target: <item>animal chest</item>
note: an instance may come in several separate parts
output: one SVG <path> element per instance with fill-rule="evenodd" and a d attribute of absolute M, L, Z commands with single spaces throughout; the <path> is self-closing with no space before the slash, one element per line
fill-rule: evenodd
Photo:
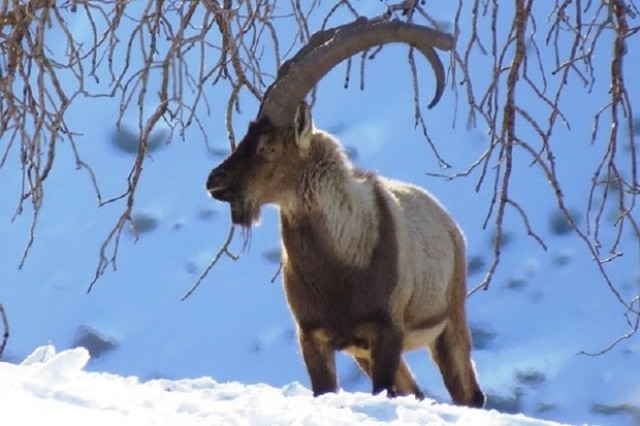
<path fill-rule="evenodd" d="M 287 300 L 296 321 L 301 328 L 307 330 L 322 329 L 329 335 L 337 348 L 351 344 L 362 327 L 378 323 L 388 323 L 389 319 L 389 306 L 391 295 L 397 284 L 397 260 L 393 253 L 388 253 L 389 247 L 376 247 L 373 252 L 370 264 L 364 267 L 350 265 L 338 256 L 327 231 L 321 223 L 310 218 L 299 219 L 294 227 L 283 217 L 282 222 L 282 232 L 284 256 L 283 276 Z"/>

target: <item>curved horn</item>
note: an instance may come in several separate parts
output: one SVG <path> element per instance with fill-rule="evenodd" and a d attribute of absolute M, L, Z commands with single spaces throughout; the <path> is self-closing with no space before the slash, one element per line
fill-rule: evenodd
<path fill-rule="evenodd" d="M 444 67 L 434 48 L 449 51 L 453 44 L 452 36 L 431 28 L 399 21 L 370 21 L 365 18 L 360 18 L 352 23 L 313 34 L 308 44 L 300 49 L 294 57 L 282 64 L 276 79 L 268 88 L 261 104 L 258 117 L 268 116 L 276 126 L 285 126 L 291 124 L 298 104 L 323 76 L 341 62 L 357 53 L 378 45 L 395 42 L 404 42 L 418 49 L 430 63 L 436 75 L 436 91 L 429 108 L 437 104 L 443 92 L 445 83 L 445 74 Z"/>

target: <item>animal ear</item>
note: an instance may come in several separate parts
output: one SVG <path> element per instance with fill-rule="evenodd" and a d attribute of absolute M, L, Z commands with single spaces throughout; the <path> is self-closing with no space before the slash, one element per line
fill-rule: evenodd
<path fill-rule="evenodd" d="M 312 134 L 313 123 L 312 120 L 309 105 L 304 101 L 302 101 L 297 108 L 294 121 L 294 128 L 296 144 L 302 149 L 307 149 L 310 145 Z"/>

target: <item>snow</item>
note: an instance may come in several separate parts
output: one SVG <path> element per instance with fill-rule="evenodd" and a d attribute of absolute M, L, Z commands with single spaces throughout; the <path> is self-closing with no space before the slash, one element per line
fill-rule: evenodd
<path fill-rule="evenodd" d="M 518 426 L 555 425 L 560 423 L 536 420 L 520 415 L 507 415 L 494 410 L 480 410 L 437 404 L 431 400 L 419 401 L 412 397 L 389 399 L 382 395 L 374 396 L 364 393 L 341 392 L 314 398 L 310 390 L 296 382 L 279 388 L 263 384 L 247 385 L 236 382 L 219 383 L 209 377 L 175 380 L 160 379 L 143 382 L 135 377 L 124 377 L 107 373 L 89 372 L 84 369 L 89 359 L 89 352 L 83 348 L 70 349 L 57 353 L 52 345 L 38 348 L 20 364 L 0 363 L 0 407 L 3 419 L 12 419 L 12 424 L 17 426 L 39 424 L 45 419 L 55 419 L 57 424 L 74 425 L 232 425 L 327 425 L 336 426 L 359 425 L 465 425 Z"/>

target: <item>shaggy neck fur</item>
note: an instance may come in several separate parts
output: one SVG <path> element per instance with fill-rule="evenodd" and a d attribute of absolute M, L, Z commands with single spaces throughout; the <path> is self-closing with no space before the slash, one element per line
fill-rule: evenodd
<path fill-rule="evenodd" d="M 377 211 L 375 191 L 375 176 L 355 170 L 335 139 L 326 133 L 316 130 L 308 150 L 302 161 L 308 164 L 300 169 L 305 171 L 300 180 L 300 188 L 294 202 L 281 205 L 281 211 L 295 227 L 295 218 L 301 214 L 313 215 L 323 221 L 328 233 L 327 238 L 338 258 L 353 266 L 364 267 L 368 265 L 379 238 L 378 226 L 380 221 Z"/>

